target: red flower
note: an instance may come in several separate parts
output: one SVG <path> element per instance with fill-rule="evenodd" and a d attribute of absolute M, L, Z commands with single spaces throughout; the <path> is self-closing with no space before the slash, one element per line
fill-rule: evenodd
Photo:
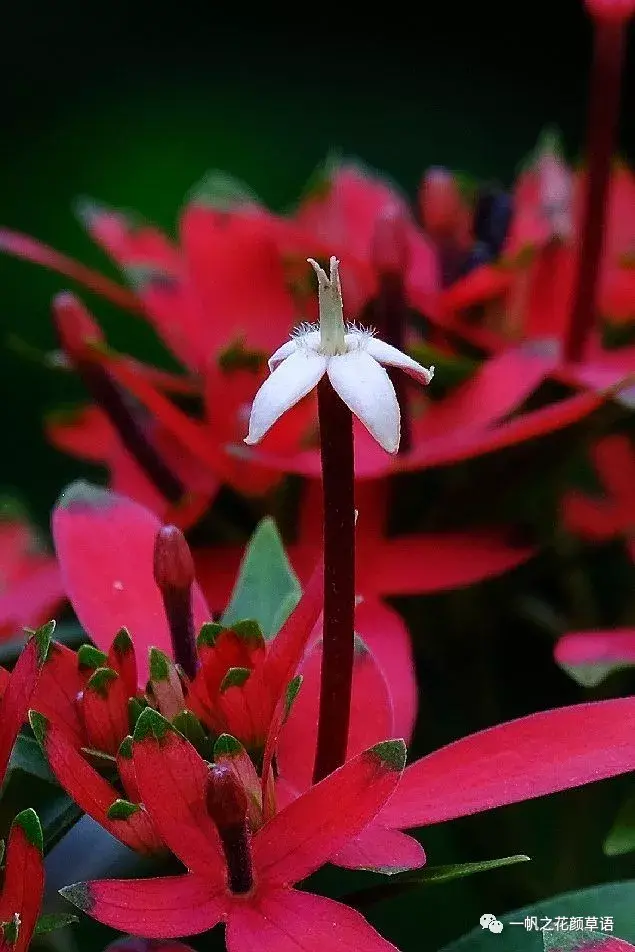
<path fill-rule="evenodd" d="M 489 352 L 499 352 L 515 340 L 550 341 L 557 357 L 568 329 L 578 248 L 573 237 L 577 235 L 584 181 L 582 176 L 574 177 L 551 147 L 539 153 L 534 164 L 519 177 L 515 193 L 515 215 L 500 262 L 481 266 L 457 282 L 440 296 L 440 309 L 431 314 L 440 324 Z M 623 166 L 617 166 L 612 178 L 600 284 L 600 311 L 602 317 L 612 321 L 628 321 L 635 313 L 635 286 L 628 258 L 635 240 L 635 218 L 632 213 L 635 196 L 635 176 Z M 584 360 L 577 366 L 557 367 L 558 374 L 572 384 L 593 388 L 609 386 L 624 378 L 635 366 L 632 347 L 611 351 L 604 350 L 597 334 L 591 340 Z M 461 319 L 460 315 L 476 305 L 485 307 L 486 319 L 477 328 Z"/>
<path fill-rule="evenodd" d="M 63 600 L 64 594 L 58 569 L 55 560 L 41 549 L 33 529 L 22 519 L 12 516 L 0 517 L 0 639 L 12 637 L 24 627 L 37 627 L 53 615 Z"/>
<path fill-rule="evenodd" d="M 231 952 L 250 949 L 256 944 L 262 950 L 341 948 L 392 950 L 358 913 L 334 901 L 295 890 L 294 885 L 321 866 L 369 822 L 394 791 L 403 767 L 406 751 L 401 741 L 384 742 L 354 758 L 253 832 L 249 829 L 247 795 L 226 763 L 210 766 L 198 756 L 194 748 L 154 711 L 143 713 L 135 730 L 134 763 L 144 802 L 171 849 L 189 869 L 184 876 L 129 881 L 103 880 L 66 887 L 61 893 L 96 919 L 119 929 L 150 937 L 174 937 L 205 932 L 223 920 L 226 924 L 226 943 Z"/>
<path fill-rule="evenodd" d="M 0 784 L 3 780 L 15 741 L 22 725 L 26 719 L 31 700 L 39 679 L 49 648 L 51 634 L 54 628 L 54 623 L 49 623 L 32 634 L 10 675 L 5 669 L 0 668 Z"/>
<path fill-rule="evenodd" d="M 30 808 L 18 814 L 13 821 L 9 834 L 0 893 L 0 949 L 4 952 L 26 952 L 36 926 L 44 892 L 44 868 L 42 854 L 43 846 L 41 826 L 36 813 Z"/>
<path fill-rule="evenodd" d="M 590 453 L 606 494 L 603 498 L 594 498 L 576 490 L 567 493 L 562 500 L 562 515 L 568 528 L 586 538 L 602 541 L 617 537 L 623 537 L 631 558 L 635 562 L 635 539 L 632 534 L 635 529 L 635 452 L 629 438 L 621 435 L 611 435 L 597 442 Z"/>

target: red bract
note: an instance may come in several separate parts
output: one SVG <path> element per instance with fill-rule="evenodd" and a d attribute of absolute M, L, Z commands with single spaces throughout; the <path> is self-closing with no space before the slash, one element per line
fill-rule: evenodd
<path fill-rule="evenodd" d="M 0 689 L 2 696 L 0 703 L 0 784 L 3 780 L 15 741 L 22 725 L 26 719 L 31 700 L 39 679 L 49 650 L 51 634 L 54 628 L 54 623 L 49 623 L 36 631 L 30 638 L 22 652 L 11 674 L 0 668 Z"/>
<path fill-rule="evenodd" d="M 564 497 L 562 503 L 562 515 L 568 528 L 586 538 L 602 541 L 617 537 L 624 539 L 631 558 L 635 562 L 635 540 L 632 533 L 635 528 L 635 452 L 629 438 L 621 435 L 611 435 L 596 443 L 590 454 L 605 492 L 605 497 L 595 498 L 578 491 L 570 491 Z"/>
<path fill-rule="evenodd" d="M 138 791 L 130 761 L 129 699 L 138 695 L 136 662 L 133 643 L 124 628 L 113 640 L 107 655 L 87 645 L 77 653 L 57 643 L 52 644 L 36 691 L 31 702 L 30 723 L 59 783 L 81 808 L 132 849 L 145 853 L 159 852 L 165 847 L 139 803 Z M 128 801 L 122 800 L 119 790 L 100 773 L 98 767 L 105 768 L 112 779 L 118 774 Z"/>
<path fill-rule="evenodd" d="M 9 834 L 0 893 L 0 949 L 4 952 L 26 952 L 36 925 L 43 897 L 44 887 L 43 843 L 41 826 L 36 813 L 30 808 L 19 813 L 13 821 Z"/>
<path fill-rule="evenodd" d="M 483 265 L 458 281 L 440 297 L 440 308 L 432 315 L 440 324 L 489 352 L 498 352 L 517 340 L 553 341 L 558 355 L 569 327 L 577 251 L 573 236 L 577 234 L 584 180 L 582 176 L 574 177 L 554 152 L 547 150 L 538 155 L 535 164 L 522 174 L 516 186 L 514 219 L 500 263 Z M 611 185 L 600 287 L 600 315 L 608 320 L 627 321 L 635 314 L 635 287 L 627 258 L 635 239 L 635 179 L 629 169 L 619 166 L 614 171 Z M 583 361 L 575 366 L 557 366 L 557 373 L 572 384 L 595 388 L 618 382 L 635 368 L 632 349 L 625 348 L 611 352 L 603 349 L 596 334 L 591 340 Z M 479 326 L 467 322 L 460 316 L 476 305 L 484 307 L 486 316 Z"/>
<path fill-rule="evenodd" d="M 554 654 L 556 660 L 561 664 L 568 667 L 577 667 L 591 665 L 610 666 L 635 665 L 635 630 L 623 628 L 604 631 L 589 631 L 568 633 L 558 640 Z"/>
<path fill-rule="evenodd" d="M 148 510 L 129 499 L 80 482 L 74 484 L 62 494 L 52 516 L 53 536 L 66 592 L 82 625 L 99 648 L 108 651 L 114 632 L 126 626 L 131 632 L 139 661 L 141 682 L 146 682 L 148 649 L 153 646 L 170 651 L 170 633 L 162 598 L 153 576 L 153 561 L 155 538 L 162 523 Z M 201 590 L 196 583 L 193 588 L 193 610 L 196 631 L 211 617 Z"/>
<path fill-rule="evenodd" d="M 335 252 L 345 265 L 347 298 L 353 315 L 373 293 L 376 279 L 371 265 L 373 232 L 377 220 L 387 208 L 406 208 L 404 201 L 388 184 L 352 165 L 344 165 L 323 178 L 319 186 L 304 199 L 292 219 L 273 215 L 243 188 L 214 172 L 191 194 L 180 221 L 180 249 L 151 226 L 135 224 L 120 212 L 85 202 L 81 214 L 90 233 L 122 269 L 135 288 L 135 295 L 29 238 L 5 229 L 0 232 L 0 249 L 57 270 L 127 308 L 144 314 L 171 350 L 194 371 L 205 372 L 211 355 L 216 357 L 242 340 L 266 354 L 275 348 L 297 322 L 314 313 L 307 256 L 325 257 Z M 409 229 L 411 263 L 408 284 L 419 297 L 430 297 L 437 283 L 435 256 L 424 235 L 411 223 Z"/>
<path fill-rule="evenodd" d="M 144 801 L 167 842 L 188 869 L 187 875 L 149 880 L 99 881 L 66 887 L 61 893 L 93 917 L 116 928 L 149 937 L 175 937 L 207 931 L 223 920 L 226 924 L 226 946 L 232 952 L 257 948 L 279 952 L 293 948 L 312 951 L 324 948 L 393 950 L 356 912 L 336 902 L 294 890 L 293 886 L 321 866 L 370 822 L 398 784 L 405 757 L 403 741 L 382 742 L 354 758 L 281 811 L 252 834 L 247 824 L 247 804 L 243 787 L 221 766 L 208 767 L 191 745 L 154 712 L 148 711 L 141 716 L 135 733 L 134 762 Z"/>
<path fill-rule="evenodd" d="M 590 13 L 598 20 L 608 22 L 622 23 L 628 20 L 635 12 L 635 0 L 585 0 L 585 4 Z"/>
<path fill-rule="evenodd" d="M 64 593 L 57 565 L 54 559 L 42 550 L 31 527 L 22 519 L 11 517 L 0 517 L 0 639 L 11 637 L 25 627 L 37 627 L 54 614 L 64 599 Z"/>

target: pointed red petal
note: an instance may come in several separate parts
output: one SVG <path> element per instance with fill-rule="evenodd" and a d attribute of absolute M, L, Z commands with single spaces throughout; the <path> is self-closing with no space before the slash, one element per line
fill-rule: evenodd
<path fill-rule="evenodd" d="M 560 708 L 524 717 L 463 738 L 420 759 L 407 768 L 394 796 L 381 813 L 380 822 L 392 828 L 403 828 L 427 825 L 559 791 L 630 771 L 635 766 L 635 698 L 625 698 Z"/>
<path fill-rule="evenodd" d="M 96 670 L 87 683 L 80 700 L 90 748 L 115 756 L 123 739 L 127 735 L 129 723 L 128 706 L 128 695 L 122 680 L 116 672 L 109 668 L 105 667 Z"/>
<path fill-rule="evenodd" d="M 59 567 L 53 558 L 42 555 L 37 560 L 35 557 L 19 579 L 7 582 L 7 587 L 0 595 L 0 634 L 13 635 L 25 627 L 36 628 L 55 616 L 65 598 Z"/>
<path fill-rule="evenodd" d="M 217 354 L 242 337 L 247 337 L 250 347 L 269 353 L 289 334 L 297 318 L 297 310 L 288 286 L 278 243 L 279 232 L 285 225 L 260 209 L 221 213 L 197 203 L 192 203 L 185 209 L 181 222 L 181 237 L 188 268 L 206 313 L 217 316 L 205 323 L 202 347 L 209 354 Z M 251 278 L 247 283 L 243 278 L 248 272 Z"/>
<path fill-rule="evenodd" d="M 84 688 L 85 678 L 79 671 L 77 653 L 54 641 L 50 647 L 47 658 L 44 664 L 38 685 L 34 693 L 30 706 L 43 714 L 61 728 L 72 745 L 78 749 L 86 745 L 87 739 L 84 725 L 79 713 L 78 697 Z"/>
<path fill-rule="evenodd" d="M 556 659 L 559 663 L 574 666 L 592 664 L 620 663 L 635 664 L 635 629 L 617 629 L 606 631 L 589 631 L 565 634 L 558 642 L 554 654 Z"/>
<path fill-rule="evenodd" d="M 128 734 L 123 740 L 116 755 L 117 769 L 118 773 L 128 800 L 135 803 L 140 803 L 142 799 L 137 783 L 132 754 L 132 737 Z"/>
<path fill-rule="evenodd" d="M 171 650 L 170 634 L 161 595 L 153 577 L 153 557 L 155 538 L 161 523 L 151 512 L 131 500 L 83 483 L 75 483 L 64 492 L 53 514 L 53 532 L 56 549 L 67 591 L 81 624 L 100 648 L 108 650 L 115 632 L 123 627 L 130 629 L 142 667 L 140 678 L 147 678 L 147 653 L 150 646 L 157 645 L 167 652 Z M 203 594 L 195 583 L 192 590 L 195 629 L 199 628 L 210 616 Z"/>
<path fill-rule="evenodd" d="M 561 502 L 561 512 L 566 525 L 571 531 L 577 533 L 583 537 L 600 541 L 610 539 L 617 535 L 624 527 L 624 522 L 620 513 L 612 501 L 604 500 L 596 500 L 576 491 L 572 491 L 565 494 Z"/>
<path fill-rule="evenodd" d="M 42 854 L 42 833 L 39 820 L 33 809 L 27 809 L 14 818 L 9 835 L 6 856 L 6 865 L 0 899 L 0 921 L 9 921 L 16 912 L 20 917 L 20 926 L 17 943 L 12 946 L 14 952 L 25 952 L 29 945 L 40 911 L 44 889 L 44 868 Z"/>
<path fill-rule="evenodd" d="M 355 612 L 355 624 L 356 630 L 369 647 L 386 681 L 392 702 L 394 722 L 393 729 L 395 736 L 402 737 L 408 743 L 412 734 L 416 717 L 418 697 L 411 638 L 403 620 L 396 611 L 377 599 L 369 598 L 357 605 Z"/>
<path fill-rule="evenodd" d="M 190 874 L 142 880 L 103 880 L 77 884 L 63 888 L 60 892 L 68 900 L 95 919 L 120 931 L 148 938 L 174 938 L 201 933 L 214 927 L 224 915 L 225 902 L 220 886 Z"/>
<path fill-rule="evenodd" d="M 31 638 L 23 650 L 12 672 L 4 692 L 0 706 L 0 781 L 4 779 L 5 773 L 17 735 L 26 719 L 31 700 L 37 685 L 48 648 L 49 635 L 46 639 L 46 645 L 38 635 Z"/>
<path fill-rule="evenodd" d="M 223 863 L 218 832 L 206 809 L 206 795 L 209 767 L 189 742 L 155 711 L 148 709 L 140 716 L 134 735 L 133 758 L 136 777 L 143 801 L 159 832 L 174 854 L 190 869 L 216 882 L 222 874 Z"/>
<path fill-rule="evenodd" d="M 397 830 L 388 830 L 377 822 L 373 822 L 331 859 L 332 863 L 348 868 L 376 870 L 376 871 L 394 873 L 424 866 L 426 859 L 424 849 L 415 839 Z"/>
<path fill-rule="evenodd" d="M 445 533 L 398 537 L 387 541 L 382 545 L 372 578 L 373 584 L 368 580 L 362 590 L 375 594 L 411 594 L 433 592 L 468 585 L 484 579 L 497 576 L 525 562 L 535 554 L 535 549 L 527 546 L 511 546 L 505 540 L 503 534 L 491 530 L 468 533 Z"/>
<path fill-rule="evenodd" d="M 138 312 L 143 309 L 133 293 L 98 273 L 26 235 L 6 229 L 0 229 L 0 250 L 56 271 L 73 279 L 125 309 Z"/>
<path fill-rule="evenodd" d="M 307 790 L 311 785 L 316 746 L 323 642 L 319 641 L 306 655 L 299 669 L 303 679 L 298 696 L 295 700 L 288 720 L 282 730 L 278 744 L 278 764 L 281 776 L 298 790 Z M 351 709 L 347 753 L 349 759 L 365 750 L 382 739 L 393 734 L 393 710 L 386 681 L 372 653 L 360 640 L 356 640 L 351 701 Z"/>
<path fill-rule="evenodd" d="M 116 671 L 120 675 L 128 697 L 132 697 L 136 694 L 138 685 L 138 678 L 136 656 L 134 644 L 127 629 L 122 628 L 115 636 L 108 651 L 107 666 Z"/>
<path fill-rule="evenodd" d="M 259 894 L 253 902 L 233 905 L 229 915 L 226 936 L 228 952 L 245 952 L 256 949 L 262 952 L 338 952 L 398 952 L 395 946 L 383 939 L 358 912 L 338 902 L 296 890 L 276 889 Z"/>
<path fill-rule="evenodd" d="M 90 199 L 83 199 L 79 205 L 80 216 L 91 237 L 121 266 L 125 267 L 137 264 L 167 268 L 177 266 L 179 262 L 178 251 L 157 228 L 147 223 L 132 219 L 119 209 L 111 208 Z"/>
<path fill-rule="evenodd" d="M 255 866 L 262 881 L 272 884 L 297 882 L 316 870 L 367 826 L 394 790 L 401 776 L 406 746 L 398 740 L 381 743 L 350 760 L 285 808 L 255 834 L 252 843 Z"/>
<path fill-rule="evenodd" d="M 417 430 L 417 438 L 423 440 L 444 436 L 458 430 L 467 430 L 486 427 L 515 411 L 537 388 L 547 376 L 551 363 L 533 353 L 529 349 L 511 348 L 485 362 L 472 378 L 440 402 L 432 404 L 422 418 Z"/>
<path fill-rule="evenodd" d="M 62 730 L 39 713 L 31 712 L 30 717 L 32 728 L 47 757 L 51 768 L 61 786 L 71 796 L 84 812 L 91 816 L 114 836 L 132 849 L 142 853 L 161 851 L 164 847 L 146 812 L 141 808 L 126 819 L 110 819 L 107 815 L 109 809 L 119 797 L 118 793 L 83 757 L 73 746 Z"/>

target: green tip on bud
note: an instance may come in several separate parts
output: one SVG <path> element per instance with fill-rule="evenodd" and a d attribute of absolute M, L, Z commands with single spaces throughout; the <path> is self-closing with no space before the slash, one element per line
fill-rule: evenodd
<path fill-rule="evenodd" d="M 242 687 L 246 682 L 251 674 L 251 669 L 240 667 L 233 667 L 228 669 L 220 685 L 219 690 L 221 694 L 232 687 Z"/>
<path fill-rule="evenodd" d="M 126 821 L 140 810 L 140 805 L 123 799 L 116 799 L 110 806 L 107 811 L 107 817 L 111 820 L 119 820 Z"/>
<path fill-rule="evenodd" d="M 405 766 L 407 750 L 405 743 L 402 739 L 395 739 L 381 742 L 373 746 L 368 752 L 373 756 L 380 760 L 381 764 L 389 769 L 397 772 L 401 772 Z"/>
<path fill-rule="evenodd" d="M 153 647 L 149 653 L 149 662 L 150 680 L 153 682 L 169 681 L 170 671 L 170 659 L 161 650 Z"/>
<path fill-rule="evenodd" d="M 236 622 L 231 625 L 231 631 L 235 634 L 251 648 L 265 647 L 266 643 L 262 630 L 259 624 L 256 620 L 248 619 Z"/>
<path fill-rule="evenodd" d="M 34 631 L 31 636 L 34 641 L 36 646 L 37 662 L 39 669 L 43 666 L 47 659 L 53 634 L 56 626 L 55 620 L 51 620 Z"/>
<path fill-rule="evenodd" d="M 9 946 L 14 946 L 17 944 L 19 936 L 21 922 L 19 913 L 14 913 L 10 920 L 0 923 L 3 938 L 5 943 Z"/>
<path fill-rule="evenodd" d="M 325 355 L 332 356 L 345 353 L 345 329 L 341 286 L 339 274 L 339 260 L 334 256 L 330 257 L 330 275 L 328 276 L 316 260 L 310 258 L 306 260 L 312 266 L 317 276 L 319 301 L 319 314 L 321 349 Z"/>
<path fill-rule="evenodd" d="M 134 645 L 130 634 L 127 628 L 122 627 L 115 636 L 112 643 L 112 648 L 116 656 L 121 658 L 134 651 Z"/>
<path fill-rule="evenodd" d="M 115 670 L 105 667 L 103 667 L 96 670 L 87 683 L 85 690 L 98 694 L 103 700 L 107 699 L 111 685 L 117 680 L 119 676 Z"/>
<path fill-rule="evenodd" d="M 229 734 L 225 733 L 219 736 L 214 746 L 213 755 L 214 761 L 224 758 L 234 758 L 242 755 L 245 751 L 244 746 L 236 738 Z"/>
<path fill-rule="evenodd" d="M 160 714 L 152 708 L 146 708 L 139 717 L 135 729 L 133 739 L 136 744 L 149 738 L 154 739 L 160 743 L 164 740 L 170 731 L 173 731 L 171 724 Z"/>
<path fill-rule="evenodd" d="M 215 645 L 219 634 L 226 630 L 221 624 L 210 622 L 206 622 L 201 627 L 197 640 L 197 647 L 208 647 L 213 648 Z"/>
<path fill-rule="evenodd" d="M 41 825 L 37 813 L 32 808 L 28 808 L 17 815 L 13 821 L 12 828 L 19 827 L 23 830 L 25 836 L 30 845 L 43 852 L 43 837 Z"/>
<path fill-rule="evenodd" d="M 133 739 L 131 735 L 127 735 L 122 741 L 117 752 L 117 758 L 120 758 L 124 760 L 131 760 L 133 753 Z"/>
<path fill-rule="evenodd" d="M 106 667 L 107 659 L 107 654 L 94 647 L 93 645 L 85 644 L 80 646 L 77 652 L 77 656 L 78 666 L 80 671 L 94 671 L 99 668 Z"/>
<path fill-rule="evenodd" d="M 37 741 L 43 748 L 45 745 L 49 723 L 48 719 L 42 714 L 34 710 L 29 710 L 28 715 L 29 723 Z"/>
<path fill-rule="evenodd" d="M 103 488 L 92 484 L 84 480 L 77 480 L 64 489 L 57 502 L 57 508 L 64 509 L 72 509 L 105 510 L 110 508 L 116 499 L 115 495 Z"/>

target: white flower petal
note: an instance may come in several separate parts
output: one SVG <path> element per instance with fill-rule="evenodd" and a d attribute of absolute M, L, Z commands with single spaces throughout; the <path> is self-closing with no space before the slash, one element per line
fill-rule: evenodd
<path fill-rule="evenodd" d="M 250 445 L 258 443 L 279 417 L 293 406 L 303 397 L 309 393 L 322 377 L 326 369 L 326 357 L 307 349 L 297 350 L 281 363 L 265 381 L 257 392 L 252 405 L 249 423 L 249 432 L 244 442 Z"/>
<path fill-rule="evenodd" d="M 370 337 L 367 342 L 366 349 L 369 354 L 382 364 L 399 368 L 425 385 L 429 384 L 434 374 L 434 368 L 427 369 L 395 347 L 375 337 Z"/>
<path fill-rule="evenodd" d="M 296 351 L 298 347 L 297 339 L 293 338 L 284 344 L 272 354 L 268 361 L 268 366 L 271 373 L 282 361 L 283 361 Z"/>
<path fill-rule="evenodd" d="M 396 453 L 399 447 L 400 433 L 400 412 L 394 388 L 386 372 L 369 353 L 362 350 L 355 350 L 345 354 L 330 358 L 328 362 L 327 373 L 333 387 L 352 412 L 356 415 L 381 446 L 389 453 Z"/>

